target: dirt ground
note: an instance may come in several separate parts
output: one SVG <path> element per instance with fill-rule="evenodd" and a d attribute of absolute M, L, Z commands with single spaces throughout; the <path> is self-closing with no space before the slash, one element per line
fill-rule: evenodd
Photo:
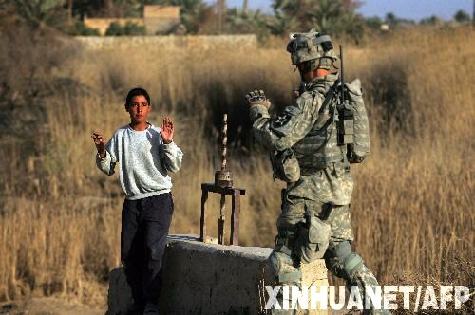
<path fill-rule="evenodd" d="M 97 308 L 70 302 L 63 299 L 53 297 L 39 298 L 35 298 L 23 301 L 17 301 L 0 304 L 0 314 L 19 315 L 21 314 L 36 315 L 101 315 L 105 314 L 106 308 Z"/>

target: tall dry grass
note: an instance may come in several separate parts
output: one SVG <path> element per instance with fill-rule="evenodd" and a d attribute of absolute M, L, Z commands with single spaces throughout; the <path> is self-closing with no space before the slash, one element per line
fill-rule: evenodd
<path fill-rule="evenodd" d="M 141 85 L 152 94 L 153 112 L 152 121 L 158 124 L 161 116 L 170 115 L 175 119 L 177 128 L 176 141 L 184 151 L 183 169 L 174 178 L 175 213 L 171 233 L 198 233 L 200 182 L 212 181 L 217 163 L 216 134 L 222 112 L 230 114 L 231 163 L 236 185 L 248 189 L 242 203 L 240 239 L 243 245 L 272 246 L 275 230 L 275 220 L 279 212 L 281 183 L 273 182 L 270 166 L 265 154 L 255 147 L 249 132 L 249 123 L 243 96 L 249 89 L 263 88 L 276 104 L 291 103 L 291 90 L 298 82 L 284 49 L 258 49 L 254 51 L 208 51 L 138 47 L 134 49 L 78 53 L 58 69 L 56 75 L 68 78 L 82 86 L 81 93 L 62 93 L 48 99 L 46 128 L 47 138 L 39 136 L 37 140 L 45 143 L 36 160 L 22 156 L 20 144 L 9 147 L 7 160 L 11 167 L 3 197 L 0 223 L 0 299 L 10 299 L 38 288 L 47 294 L 57 292 L 87 300 L 100 298 L 107 271 L 119 263 L 120 216 L 122 200 L 116 178 L 102 178 L 94 164 L 94 147 L 89 137 L 91 129 L 102 129 L 108 137 L 129 119 L 122 107 L 123 97 L 130 87 Z M 359 77 L 363 80 L 372 126 L 372 155 L 365 163 L 353 167 L 356 184 L 352 203 L 355 247 L 383 283 L 450 283 L 475 287 L 474 206 L 472 196 L 475 191 L 473 158 L 475 151 L 474 135 L 475 110 L 473 86 L 475 82 L 475 32 L 469 29 L 439 31 L 407 31 L 381 38 L 367 46 L 347 48 L 347 78 Z M 216 230 L 217 200 L 212 198 L 207 217 L 211 234 Z M 16 184 L 22 176 L 19 165 L 28 164 L 27 181 Z"/>

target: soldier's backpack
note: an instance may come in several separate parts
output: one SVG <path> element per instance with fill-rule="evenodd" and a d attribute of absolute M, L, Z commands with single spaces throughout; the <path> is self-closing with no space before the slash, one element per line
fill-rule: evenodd
<path fill-rule="evenodd" d="M 370 138 L 369 121 L 363 98 L 363 95 L 360 80 L 356 79 L 350 83 L 345 83 L 347 93 L 345 96 L 346 101 L 345 108 L 351 111 L 350 115 L 352 123 L 352 136 L 347 142 L 347 156 L 350 163 L 360 163 L 370 154 Z M 339 115 L 339 120 L 346 118 L 339 114 Z"/>

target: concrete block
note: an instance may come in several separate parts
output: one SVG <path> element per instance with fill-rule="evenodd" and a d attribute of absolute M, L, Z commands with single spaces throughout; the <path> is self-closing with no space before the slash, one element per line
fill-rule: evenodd
<path fill-rule="evenodd" d="M 109 284 L 107 300 L 107 308 L 106 315 L 113 315 L 126 314 L 126 311 L 131 308 L 133 303 L 131 290 L 127 283 L 123 268 L 116 268 L 109 272 Z"/>
<path fill-rule="evenodd" d="M 267 260 L 273 249 L 267 248 L 227 246 L 199 242 L 197 236 L 185 235 L 170 235 L 165 253 L 163 268 L 163 284 L 160 302 L 162 314 L 266 314 L 264 307 L 267 300 L 265 285 L 273 285 L 273 278 Z M 120 314 L 131 302 L 131 294 L 126 282 L 122 269 L 117 268 L 111 271 L 108 298 L 108 315 Z M 304 285 L 320 284 L 328 286 L 327 275 L 324 262 L 319 260 L 312 264 L 302 267 Z M 309 314 L 325 314 L 313 311 Z"/>

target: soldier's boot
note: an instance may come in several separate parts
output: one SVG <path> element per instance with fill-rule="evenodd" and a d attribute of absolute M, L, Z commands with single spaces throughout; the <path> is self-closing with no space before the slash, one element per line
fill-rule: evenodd
<path fill-rule="evenodd" d="M 369 299 L 367 295 L 368 295 L 367 288 L 375 292 L 375 288 L 379 286 L 379 284 L 377 280 L 372 273 L 366 266 L 363 262 L 360 256 L 358 256 L 362 263 L 353 270 L 350 276 L 350 281 L 348 281 L 349 285 L 356 286 L 358 287 L 362 301 L 365 303 L 366 299 Z M 386 315 L 391 314 L 388 310 L 380 309 L 375 309 L 373 304 L 369 305 L 369 309 L 365 309 L 363 312 L 364 315 Z M 381 304 L 381 309 L 383 306 Z"/>

